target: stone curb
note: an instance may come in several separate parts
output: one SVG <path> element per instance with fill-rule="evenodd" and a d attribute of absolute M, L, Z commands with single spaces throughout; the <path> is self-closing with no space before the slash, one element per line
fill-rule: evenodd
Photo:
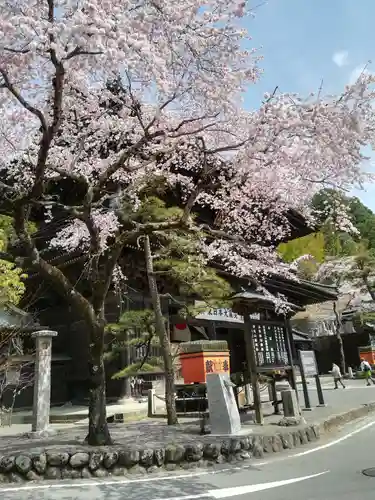
<path fill-rule="evenodd" d="M 153 473 L 163 470 L 169 471 L 184 470 L 213 466 L 217 464 L 236 462 L 242 462 L 251 458 L 262 458 L 266 454 L 274 453 L 306 444 L 319 438 L 319 427 L 312 425 L 281 432 L 275 435 L 261 436 L 253 434 L 224 439 L 220 438 L 215 439 L 208 436 L 206 442 L 196 442 L 185 444 L 169 444 L 162 448 L 156 448 L 130 449 L 129 447 L 115 446 L 103 448 L 77 449 L 73 451 L 57 449 L 40 450 L 34 453 L 20 452 L 8 454 L 0 458 L 0 483 L 20 483 L 26 481 L 35 481 L 57 479 L 101 478 L 111 476 L 126 476 Z"/>
<path fill-rule="evenodd" d="M 102 478 L 110 476 L 124 476 L 143 475 L 163 471 L 188 470 L 198 468 L 205 468 L 224 463 L 239 463 L 252 458 L 262 458 L 267 455 L 298 447 L 318 440 L 322 434 L 327 433 L 351 421 L 365 416 L 375 410 L 375 402 L 328 418 L 323 423 L 294 427 L 284 428 L 272 435 L 256 435 L 252 434 L 224 439 L 207 435 L 202 441 L 185 444 L 170 443 L 164 447 L 135 449 L 117 445 L 111 447 L 93 448 L 76 447 L 73 452 L 71 447 L 65 450 L 57 449 L 40 450 L 30 453 L 26 451 L 6 454 L 0 458 L 0 483 L 20 483 L 28 481 L 36 481 L 58 479 L 75 479 Z"/>
<path fill-rule="evenodd" d="M 333 415 L 329 417 L 319 424 L 320 434 L 330 433 L 331 431 L 348 423 L 359 418 L 362 418 L 375 411 L 375 402 L 373 403 L 369 403 L 342 413 Z"/>

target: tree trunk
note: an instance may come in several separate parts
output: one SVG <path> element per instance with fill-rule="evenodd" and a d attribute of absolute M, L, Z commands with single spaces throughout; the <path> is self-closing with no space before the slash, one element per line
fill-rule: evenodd
<path fill-rule="evenodd" d="M 167 421 L 168 425 L 174 425 L 178 423 L 175 400 L 175 391 L 174 374 L 173 359 L 171 351 L 171 344 L 162 311 L 160 298 L 154 273 L 150 243 L 148 235 L 144 238 L 146 267 L 151 298 L 152 303 L 155 316 L 155 322 L 156 332 L 159 338 L 162 349 L 162 354 L 164 363 L 165 379 L 165 393 L 167 417 Z"/>
<path fill-rule="evenodd" d="M 344 350 L 342 337 L 340 331 L 342 324 L 340 316 L 337 310 L 336 303 L 333 303 L 333 309 L 335 316 L 336 320 L 335 321 L 336 337 L 338 341 L 339 349 L 339 355 L 340 359 L 339 361 L 341 372 L 343 376 L 346 374 L 346 363 Z"/>
<path fill-rule="evenodd" d="M 89 445 L 94 446 L 101 446 L 113 444 L 108 428 L 106 412 L 106 394 L 105 373 L 103 357 L 104 326 L 97 325 L 94 329 L 90 347 L 90 359 L 89 363 L 90 377 L 89 400 L 89 431 L 86 440 Z"/>
<path fill-rule="evenodd" d="M 346 363 L 344 350 L 342 337 L 339 331 L 337 329 L 336 334 L 336 335 L 338 342 L 339 347 L 340 367 L 342 375 L 345 375 L 346 373 Z"/>
<path fill-rule="evenodd" d="M 130 352 L 129 339 L 129 335 L 128 331 L 124 331 L 125 337 L 125 342 L 124 342 L 126 346 L 124 351 L 121 351 L 121 368 L 128 367 L 131 363 Z M 130 381 L 130 377 L 125 377 L 124 379 L 122 393 L 122 398 L 131 398 L 132 396 L 131 386 Z"/>
<path fill-rule="evenodd" d="M 163 337 L 161 340 L 162 349 L 164 365 L 165 377 L 165 397 L 166 401 L 167 421 L 168 425 L 174 425 L 178 423 L 175 400 L 175 381 L 174 374 L 173 359 L 171 353 L 171 347 L 170 343 L 165 326 L 164 327 Z"/>

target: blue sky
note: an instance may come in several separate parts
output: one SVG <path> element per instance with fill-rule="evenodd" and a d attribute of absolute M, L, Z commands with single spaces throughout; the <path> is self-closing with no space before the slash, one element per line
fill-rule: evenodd
<path fill-rule="evenodd" d="M 260 63 L 264 72 L 259 82 L 250 89 L 246 97 L 246 105 L 252 108 L 258 107 L 264 93 L 272 91 L 277 86 L 283 92 L 296 92 L 306 95 L 312 91 L 317 91 L 322 80 L 324 93 L 340 93 L 344 86 L 359 74 L 369 60 L 374 59 L 374 63 L 369 65 L 369 71 L 375 71 L 375 0 L 269 0 L 265 3 L 260 0 L 253 0 L 256 17 L 249 22 L 248 28 L 253 40 L 253 44 L 265 58 Z M 361 191 L 353 193 L 375 212 L 375 185 L 366 186 L 366 192 Z"/>

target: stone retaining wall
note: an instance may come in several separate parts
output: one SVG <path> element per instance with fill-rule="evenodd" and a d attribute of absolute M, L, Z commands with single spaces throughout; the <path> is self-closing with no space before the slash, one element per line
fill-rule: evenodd
<path fill-rule="evenodd" d="M 48 480 L 55 479 L 103 478 L 109 476 L 125 476 L 133 474 L 142 474 L 153 473 L 163 470 L 173 471 L 177 469 L 189 469 L 197 467 L 207 467 L 222 463 L 247 460 L 251 458 L 262 458 L 265 454 L 276 453 L 286 449 L 291 449 L 319 439 L 319 426 L 311 425 L 303 428 L 283 430 L 277 434 L 267 436 L 251 435 L 225 439 L 211 437 L 209 441 L 189 443 L 184 445 L 178 444 L 168 444 L 164 448 L 134 449 L 116 446 L 101 448 L 77 448 L 40 450 L 28 453 L 27 451 L 10 453 L 0 458 L 0 483 Z"/>

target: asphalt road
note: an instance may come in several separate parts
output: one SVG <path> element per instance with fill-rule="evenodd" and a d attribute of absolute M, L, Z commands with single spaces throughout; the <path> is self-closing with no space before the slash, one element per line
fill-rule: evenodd
<path fill-rule="evenodd" d="M 194 473 L 183 476 L 154 477 L 150 476 L 129 482 L 109 480 L 75 483 L 57 482 L 31 485 L 21 488 L 0 487 L 0 499 L 5 500 L 171 500 L 178 500 L 231 498 L 241 500 L 287 500 L 303 498 L 303 500 L 347 500 L 351 499 L 374 500 L 375 478 L 363 476 L 362 469 L 375 467 L 375 416 L 346 427 L 330 441 L 320 441 L 314 446 L 300 448 L 289 455 L 285 453 L 277 455 L 267 461 L 251 461 L 249 467 L 225 469 L 211 473 Z"/>

